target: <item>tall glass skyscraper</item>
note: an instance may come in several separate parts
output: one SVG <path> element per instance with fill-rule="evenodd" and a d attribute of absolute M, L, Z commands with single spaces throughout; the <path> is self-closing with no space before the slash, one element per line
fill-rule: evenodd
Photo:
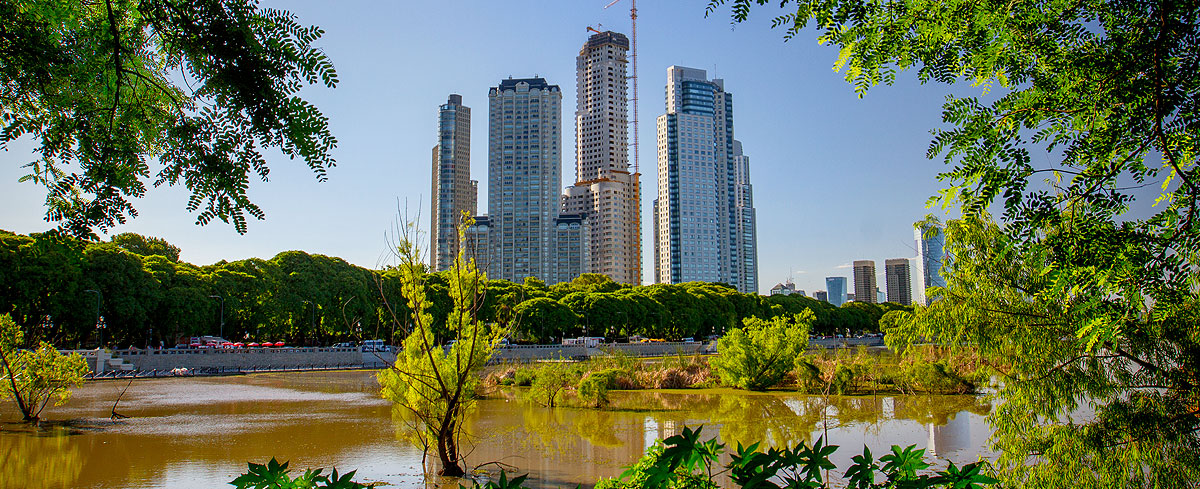
<path fill-rule="evenodd" d="M 846 302 L 847 298 L 847 277 L 826 277 L 826 282 L 828 297 L 828 302 L 836 306 L 840 306 Z"/>
<path fill-rule="evenodd" d="M 658 173 L 658 194 L 654 204 L 656 283 L 678 283 L 692 281 L 725 282 L 744 292 L 757 292 L 757 260 L 751 260 L 751 270 L 747 270 L 745 258 L 747 250 L 755 249 L 752 207 L 739 205 L 752 203 L 748 178 L 748 159 L 740 160 L 746 167 L 739 172 L 737 156 L 742 156 L 733 135 L 733 96 L 725 91 L 722 79 L 708 80 L 705 70 L 673 66 L 668 69 L 666 93 L 666 113 L 657 119 Z M 746 229 L 738 219 L 750 216 L 750 233 L 738 231 Z M 739 183 L 739 173 L 745 180 Z"/>
<path fill-rule="evenodd" d="M 916 274 L 915 301 L 928 305 L 932 299 L 928 297 L 927 289 L 931 287 L 945 287 L 946 283 L 940 270 L 947 260 L 944 250 L 944 235 L 942 226 L 932 223 L 917 227 L 914 232 L 917 252 L 916 263 L 918 270 Z"/>
<path fill-rule="evenodd" d="M 463 211 L 473 216 L 477 213 L 477 181 L 470 180 L 470 135 L 471 109 L 462 105 L 462 95 L 450 94 L 446 103 L 439 107 L 438 130 L 438 143 L 434 146 L 432 154 L 432 185 L 430 266 L 434 271 L 449 270 L 459 250 L 458 225 L 461 221 Z"/>

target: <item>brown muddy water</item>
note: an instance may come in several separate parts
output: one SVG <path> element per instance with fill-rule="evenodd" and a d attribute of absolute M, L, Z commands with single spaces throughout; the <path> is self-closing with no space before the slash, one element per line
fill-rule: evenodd
<path fill-rule="evenodd" d="M 50 421 L 37 431 L 22 424 L 11 405 L 0 406 L 0 488 L 220 488 L 246 470 L 246 461 L 265 462 L 273 456 L 297 469 L 335 466 L 343 472 L 356 469 L 359 482 L 381 482 L 381 487 L 419 487 L 425 485 L 419 451 L 403 439 L 405 424 L 379 396 L 373 371 L 278 373 L 225 377 L 134 380 L 116 410 L 130 418 L 110 422 L 109 411 L 126 381 L 92 382 L 77 390 L 67 405 L 47 408 L 43 417 Z M 705 435 L 717 434 L 730 447 L 760 440 L 787 445 L 821 436 L 842 447 L 832 457 L 842 471 L 866 444 L 878 456 L 893 444 L 926 447 L 936 460 L 964 463 L 991 455 L 985 449 L 990 430 L 984 418 L 990 408 L 973 396 L 921 396 L 837 397 L 824 398 L 790 393 L 753 393 L 722 389 L 612 392 L 613 407 L 602 411 L 570 407 L 547 409 L 521 401 L 521 390 L 500 390 L 481 400 L 469 423 L 468 466 L 500 462 L 516 473 L 530 473 L 530 486 L 557 487 L 593 484 L 599 478 L 617 476 L 655 440 L 678 433 L 684 426 L 704 426 Z M 442 486 L 455 487 L 458 481 L 440 481 Z"/>

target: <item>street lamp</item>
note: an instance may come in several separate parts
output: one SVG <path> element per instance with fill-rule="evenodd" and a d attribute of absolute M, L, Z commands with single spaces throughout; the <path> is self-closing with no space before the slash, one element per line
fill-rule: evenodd
<path fill-rule="evenodd" d="M 88 289 L 83 292 L 95 294 L 96 298 L 96 315 L 95 313 L 96 321 L 96 327 L 99 331 L 101 328 L 101 323 L 102 319 L 100 316 L 100 309 L 101 295 L 98 290 Z M 101 340 L 100 345 L 98 349 L 102 347 L 102 337 Z"/>
<path fill-rule="evenodd" d="M 225 300 L 223 296 L 215 295 L 210 295 L 209 298 L 220 299 L 220 323 L 219 336 L 223 341 L 224 339 L 223 335 L 224 319 L 223 311 Z"/>
<path fill-rule="evenodd" d="M 42 333 L 48 340 L 53 328 L 53 323 L 51 315 L 47 314 L 42 318 L 41 327 Z"/>
<path fill-rule="evenodd" d="M 99 333 L 100 348 L 103 348 L 103 332 L 106 327 L 105 321 L 103 316 L 99 316 L 96 327 Z"/>

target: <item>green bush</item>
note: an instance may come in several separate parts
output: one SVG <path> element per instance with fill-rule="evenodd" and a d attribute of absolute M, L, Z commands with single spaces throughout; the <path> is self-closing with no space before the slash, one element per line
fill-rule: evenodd
<path fill-rule="evenodd" d="M 811 394 L 819 394 L 823 392 L 825 384 L 822 378 L 820 366 L 818 366 L 805 356 L 801 355 L 796 358 L 795 365 L 796 381 L 797 387 L 800 392 Z"/>
<path fill-rule="evenodd" d="M 513 382 L 514 385 L 527 387 L 532 385 L 535 377 L 535 373 L 533 369 L 528 367 L 522 367 L 517 369 L 514 375 Z"/>
<path fill-rule="evenodd" d="M 779 384 L 792 368 L 796 359 L 807 347 L 808 330 L 815 317 L 811 311 L 805 310 L 800 314 L 792 316 L 777 316 L 768 321 L 754 317 L 745 319 L 743 328 L 735 328 L 718 341 L 720 354 L 709 362 L 725 385 L 752 390 L 764 390 Z"/>
<path fill-rule="evenodd" d="M 229 483 L 239 489 L 367 489 L 374 486 L 365 485 L 352 481 L 355 471 L 340 475 L 334 468 L 329 476 L 321 475 L 322 469 L 310 469 L 293 480 L 289 475 L 288 462 L 279 463 L 274 457 L 266 464 L 248 463 L 248 471 Z"/>
<path fill-rule="evenodd" d="M 830 391 L 839 395 L 843 395 L 854 392 L 856 389 L 855 381 L 856 375 L 852 367 L 839 363 L 835 367 L 830 384 Z"/>
<path fill-rule="evenodd" d="M 609 386 L 613 379 L 611 376 L 605 375 L 599 372 L 594 372 L 581 379 L 577 388 L 578 395 L 581 401 L 586 405 L 591 407 L 600 408 L 606 406 L 609 401 L 608 396 Z"/>

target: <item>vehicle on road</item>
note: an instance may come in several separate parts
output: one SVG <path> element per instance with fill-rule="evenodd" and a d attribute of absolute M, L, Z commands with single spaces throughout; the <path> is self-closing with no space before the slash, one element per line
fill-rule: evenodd
<path fill-rule="evenodd" d="M 384 340 L 380 339 L 373 339 L 371 340 L 366 340 L 362 342 L 362 351 L 367 352 L 385 352 L 389 351 L 388 346 L 384 344 Z"/>

